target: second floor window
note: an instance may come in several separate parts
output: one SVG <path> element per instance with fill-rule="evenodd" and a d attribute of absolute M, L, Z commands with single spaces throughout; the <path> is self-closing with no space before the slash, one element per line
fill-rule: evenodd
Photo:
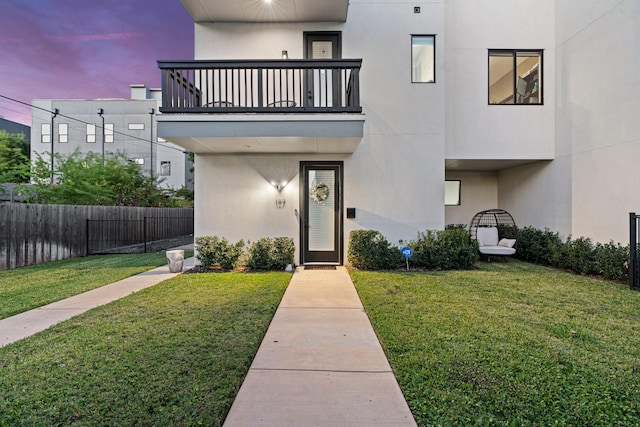
<path fill-rule="evenodd" d="M 104 132 L 105 139 L 104 143 L 113 143 L 114 141 L 114 124 L 112 123 L 106 123 L 105 126 Z"/>
<path fill-rule="evenodd" d="M 522 104 L 530 104 L 539 105 L 543 104 L 542 93 L 542 50 L 501 50 L 489 50 L 489 104 L 507 105 Z"/>
<path fill-rule="evenodd" d="M 64 123 L 62 123 L 58 125 L 58 131 L 59 143 L 67 143 L 69 142 L 68 135 L 68 124 Z"/>
<path fill-rule="evenodd" d="M 47 123 L 42 123 L 41 128 L 41 142 L 44 143 L 51 143 L 51 125 Z"/>
<path fill-rule="evenodd" d="M 86 136 L 87 134 L 86 142 L 89 143 L 95 143 L 96 141 L 96 125 L 94 124 L 89 124 L 89 122 L 86 126 Z"/>
<path fill-rule="evenodd" d="M 435 35 L 412 35 L 412 83 L 435 83 Z"/>

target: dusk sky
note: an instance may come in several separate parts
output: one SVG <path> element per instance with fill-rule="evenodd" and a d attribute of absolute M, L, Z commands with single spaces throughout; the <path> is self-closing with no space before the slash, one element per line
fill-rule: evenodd
<path fill-rule="evenodd" d="M 30 104 L 32 99 L 67 99 L 130 98 L 130 84 L 145 84 L 150 87 L 160 87 L 160 72 L 155 61 L 193 59 L 193 21 L 178 0 L 0 0 L 0 96 L 12 98 Z M 30 107 L 0 97 L 0 116 L 16 122 L 31 125 Z"/>

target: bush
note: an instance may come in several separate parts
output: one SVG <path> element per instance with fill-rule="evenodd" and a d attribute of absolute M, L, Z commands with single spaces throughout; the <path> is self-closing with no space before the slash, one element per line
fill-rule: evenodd
<path fill-rule="evenodd" d="M 516 257 L 534 263 L 570 270 L 576 273 L 588 275 L 600 275 L 609 280 L 618 280 L 623 281 L 628 278 L 629 270 L 628 264 L 629 256 L 629 245 L 624 246 L 612 242 L 605 244 L 595 243 L 589 238 L 582 237 L 574 239 L 570 236 L 564 244 L 557 233 L 553 233 L 546 229 L 542 231 L 529 226 L 518 231 L 518 239 Z"/>
<path fill-rule="evenodd" d="M 234 244 L 229 243 L 228 239 L 215 236 L 205 236 L 196 238 L 195 244 L 195 248 L 197 252 L 197 258 L 205 268 L 208 268 L 217 265 L 224 269 L 233 269 L 236 265 L 243 252 L 244 242 L 245 241 L 241 240 Z"/>
<path fill-rule="evenodd" d="M 555 266 L 560 255 L 562 243 L 558 233 L 553 233 L 547 229 L 542 231 L 530 226 L 519 230 L 517 234 L 517 250 L 515 256 L 520 259 L 542 265 Z"/>
<path fill-rule="evenodd" d="M 284 270 L 286 266 L 294 262 L 295 247 L 293 239 L 288 237 L 278 237 L 274 238 L 261 238 L 250 245 L 249 254 L 247 262 L 247 266 L 255 270 Z"/>
<path fill-rule="evenodd" d="M 402 254 L 398 248 L 390 244 L 378 231 L 372 230 L 355 230 L 350 233 L 348 253 L 348 260 L 351 265 L 359 269 L 366 270 L 385 270 L 397 268 L 403 264 L 404 258 Z"/>
<path fill-rule="evenodd" d="M 414 251 L 411 261 L 416 266 L 434 270 L 443 270 L 472 269 L 478 257 L 478 248 L 476 240 L 471 242 L 469 232 L 462 228 L 458 227 L 450 227 L 444 230 L 428 230 L 424 233 L 419 233 L 417 241 L 412 241 L 409 245 Z"/>
<path fill-rule="evenodd" d="M 628 279 L 629 271 L 629 256 L 630 250 L 629 245 L 624 246 L 610 242 L 606 244 L 602 244 L 598 243 L 595 248 L 595 257 L 597 264 L 597 272 L 609 280 L 618 280 L 623 281 Z"/>

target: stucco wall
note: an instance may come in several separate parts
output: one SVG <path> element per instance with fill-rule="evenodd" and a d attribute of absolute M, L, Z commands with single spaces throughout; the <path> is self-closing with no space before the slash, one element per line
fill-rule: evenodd
<path fill-rule="evenodd" d="M 498 207 L 498 176 L 496 172 L 471 172 L 449 171 L 446 174 L 446 180 L 461 180 L 461 186 L 460 193 L 461 203 L 459 206 L 445 206 L 445 213 L 446 224 L 464 224 L 468 225 L 475 214 L 483 210 L 492 209 Z"/>
<path fill-rule="evenodd" d="M 572 233 L 576 236 L 585 235 L 602 242 L 614 241 L 625 242 L 628 238 L 628 211 L 640 211 L 640 199 L 637 187 L 640 177 L 637 161 L 640 156 L 640 122 L 637 117 L 640 106 L 640 81 L 638 74 L 640 63 L 637 53 L 640 28 L 637 24 L 640 16 L 640 3 L 634 0 L 620 1 L 570 0 L 556 3 L 556 16 L 558 40 L 558 56 L 563 62 L 556 75 L 558 88 L 556 137 L 558 145 L 558 158 L 566 159 L 557 166 L 566 165 L 565 170 L 571 172 L 572 212 Z"/>
<path fill-rule="evenodd" d="M 520 0 L 516 1 L 490 0 L 451 0 L 446 2 L 446 104 L 446 158 L 451 159 L 552 159 L 554 155 L 554 85 L 555 53 L 553 10 L 553 1 Z M 542 49 L 544 57 L 543 64 L 543 79 L 544 105 L 488 105 L 488 49 Z"/>
<path fill-rule="evenodd" d="M 196 156 L 196 235 L 217 234 L 234 239 L 253 239 L 267 235 L 287 235 L 299 240 L 299 229 L 293 209 L 299 209 L 298 178 L 299 162 L 313 160 L 344 160 L 344 207 L 356 207 L 356 219 L 345 219 L 345 244 L 351 230 L 361 228 L 377 229 L 393 242 L 415 238 L 419 230 L 444 227 L 443 185 L 444 177 L 444 66 L 443 49 L 436 49 L 436 84 L 411 84 L 411 34 L 436 34 L 436 46 L 444 42 L 443 2 L 419 2 L 423 13 L 413 14 L 413 5 L 395 1 L 371 2 L 352 0 L 350 5 L 348 22 L 331 24 L 304 23 L 282 24 L 196 24 L 196 59 L 279 59 L 282 50 L 287 50 L 290 59 L 303 58 L 303 31 L 342 31 L 342 58 L 363 58 L 360 76 L 362 106 L 365 117 L 364 138 L 352 155 L 262 155 Z M 275 191 L 258 171 L 263 168 L 294 170 L 296 174 L 292 181 L 282 192 L 287 201 L 286 209 L 278 210 L 275 205 Z"/>

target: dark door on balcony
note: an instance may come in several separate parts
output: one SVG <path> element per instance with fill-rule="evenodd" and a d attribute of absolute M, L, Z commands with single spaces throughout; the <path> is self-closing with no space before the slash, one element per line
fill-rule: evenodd
<path fill-rule="evenodd" d="M 301 263 L 306 264 L 314 263 L 335 264 L 342 264 L 343 231 L 342 200 L 343 162 L 301 162 L 300 184 L 301 192 L 301 240 L 302 244 Z"/>
<path fill-rule="evenodd" d="M 328 69 L 316 69 L 308 72 L 305 84 L 306 96 L 305 102 L 307 107 L 331 107 L 340 105 L 341 85 L 339 71 Z M 341 32 L 304 32 L 304 59 L 322 60 L 341 59 Z"/>

